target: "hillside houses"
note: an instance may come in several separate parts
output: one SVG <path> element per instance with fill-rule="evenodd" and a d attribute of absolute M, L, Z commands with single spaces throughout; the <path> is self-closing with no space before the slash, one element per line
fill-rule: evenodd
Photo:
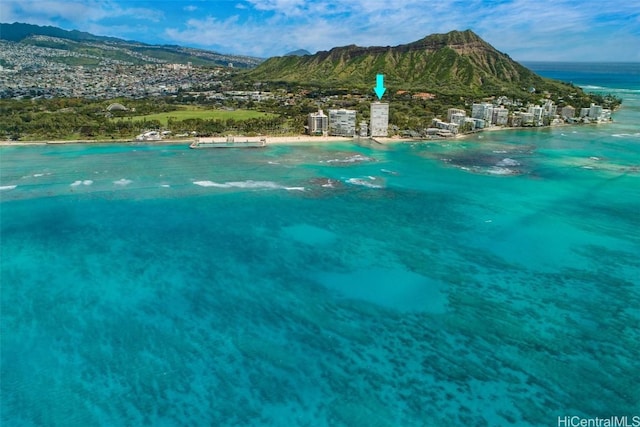
<path fill-rule="evenodd" d="M 6 64 L 0 68 L 0 98 L 69 97 L 93 99 L 136 98 L 171 95 L 194 88 L 221 86 L 221 80 L 231 72 L 223 68 L 209 69 L 180 64 L 157 63 L 142 65 L 134 65 L 121 61 L 102 57 L 98 66 L 90 67 L 79 65 L 68 65 L 60 61 L 61 57 L 72 64 L 74 58 L 80 62 L 83 56 L 68 51 L 0 41 L 0 64 Z"/>

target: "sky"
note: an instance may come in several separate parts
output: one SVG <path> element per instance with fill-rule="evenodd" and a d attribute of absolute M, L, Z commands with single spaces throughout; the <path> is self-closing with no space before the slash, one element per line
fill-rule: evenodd
<path fill-rule="evenodd" d="M 264 58 L 282 55 L 297 49 L 304 49 L 312 53 L 350 44 L 362 46 L 393 46 L 413 42 L 430 34 L 470 29 L 497 49 L 518 61 L 601 61 L 640 62 L 640 0 L 619 1 L 591 0 L 348 0 L 339 1 L 296 0 L 0 0 L 0 22 L 19 22 L 60 27 L 67 30 L 75 29 L 105 36 L 111 36 L 153 44 L 173 44 L 207 49 L 226 54 L 246 55 Z"/>

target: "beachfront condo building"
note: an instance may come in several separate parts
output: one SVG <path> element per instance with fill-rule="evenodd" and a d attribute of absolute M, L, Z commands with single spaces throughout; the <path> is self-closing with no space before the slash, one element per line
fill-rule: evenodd
<path fill-rule="evenodd" d="M 509 110 L 503 107 L 494 107 L 492 115 L 491 124 L 493 124 L 501 126 L 506 126 L 508 122 Z"/>
<path fill-rule="evenodd" d="M 371 104 L 370 117 L 370 125 L 371 137 L 388 137 L 389 108 L 389 104 L 387 103 L 374 102 Z"/>
<path fill-rule="evenodd" d="M 329 134 L 335 136 L 345 136 L 354 137 L 356 130 L 356 110 L 336 109 L 331 109 L 329 112 Z"/>
<path fill-rule="evenodd" d="M 308 117 L 308 133 L 311 135 L 325 135 L 328 131 L 328 117 L 321 109 L 314 113 L 310 113 Z"/>
<path fill-rule="evenodd" d="M 484 120 L 487 122 L 491 123 L 494 108 L 493 104 L 487 103 L 473 103 L 472 106 L 472 113 L 470 117 Z"/>
<path fill-rule="evenodd" d="M 564 107 L 561 110 L 561 116 L 566 119 L 573 119 L 575 116 L 575 108 L 569 105 Z"/>
<path fill-rule="evenodd" d="M 455 122 L 452 118 L 455 114 L 457 118 L 458 117 L 462 116 L 462 117 L 466 116 L 466 111 L 462 109 L 453 108 L 449 108 L 447 111 L 447 121 L 450 122 Z"/>

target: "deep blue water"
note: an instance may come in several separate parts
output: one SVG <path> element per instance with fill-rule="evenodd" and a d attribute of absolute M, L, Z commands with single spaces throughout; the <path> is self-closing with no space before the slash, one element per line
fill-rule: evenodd
<path fill-rule="evenodd" d="M 640 86 L 635 75 L 618 85 L 608 73 L 572 71 L 564 64 L 555 71 L 625 99 L 612 124 L 481 133 L 465 140 L 380 146 L 375 144 L 303 144 L 251 150 L 189 150 L 186 146 L 92 145 L 5 147 L 0 148 L 1 425 L 52 426 L 312 425 L 319 426 L 557 425 L 558 416 L 606 417 L 638 414 L 640 396 L 638 355 L 640 351 L 640 113 Z"/>
<path fill-rule="evenodd" d="M 540 75 L 550 78 L 572 83 L 578 86 L 590 88 L 594 86 L 603 87 L 611 89 L 631 89 L 640 87 L 640 63 L 634 63 L 624 62 L 612 63 L 588 62 L 578 63 L 568 62 L 564 63 L 552 62 L 523 62 L 523 65 Z"/>

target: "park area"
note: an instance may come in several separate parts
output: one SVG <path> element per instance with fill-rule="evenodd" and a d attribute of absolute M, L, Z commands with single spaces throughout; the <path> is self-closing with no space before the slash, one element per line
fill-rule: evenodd
<path fill-rule="evenodd" d="M 168 126 L 169 120 L 176 121 L 180 121 L 192 119 L 211 120 L 217 120 L 226 121 L 230 119 L 237 121 L 242 121 L 252 119 L 272 119 L 279 116 L 275 114 L 257 111 L 237 109 L 207 109 L 196 107 L 181 107 L 180 109 L 168 112 L 164 112 L 137 116 L 130 116 L 132 121 L 158 121 L 163 126 Z"/>

